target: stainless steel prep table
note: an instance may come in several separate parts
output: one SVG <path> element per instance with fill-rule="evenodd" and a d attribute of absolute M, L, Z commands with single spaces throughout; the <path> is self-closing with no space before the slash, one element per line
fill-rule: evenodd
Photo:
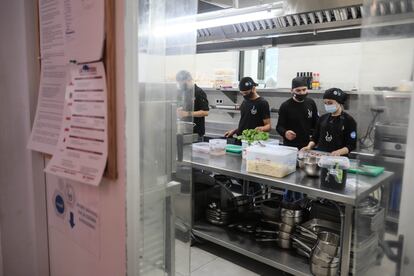
<path fill-rule="evenodd" d="M 348 174 L 346 188 L 343 190 L 331 190 L 320 187 L 320 178 L 309 178 L 303 171 L 299 170 L 283 178 L 276 178 L 247 172 L 245 161 L 238 155 L 227 154 L 223 156 L 215 156 L 190 151 L 192 147 L 187 147 L 184 151 L 183 163 L 187 164 L 194 168 L 222 174 L 238 178 L 249 181 L 253 181 L 273 187 L 282 188 L 293 191 L 305 193 L 309 196 L 323 198 L 345 204 L 345 214 L 343 235 L 343 242 L 341 266 L 341 275 L 349 275 L 352 234 L 353 214 L 353 207 L 373 191 L 377 189 L 382 185 L 386 185 L 393 173 L 387 171 L 377 177 L 371 177 L 360 175 Z M 207 224 L 196 225 L 193 230 L 195 235 L 233 250 L 279 269 L 295 275 L 311 275 L 309 266 L 304 259 L 284 250 L 273 250 L 256 245 L 243 239 L 235 234 L 231 234 L 225 229 Z"/>

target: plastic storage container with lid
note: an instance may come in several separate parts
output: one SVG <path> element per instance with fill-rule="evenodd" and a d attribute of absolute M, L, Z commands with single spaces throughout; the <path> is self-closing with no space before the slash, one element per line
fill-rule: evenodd
<path fill-rule="evenodd" d="M 192 148 L 194 152 L 202 153 L 206 153 L 208 154 L 210 150 L 210 147 L 208 142 L 198 142 L 200 143 L 196 143 L 192 144 Z"/>
<path fill-rule="evenodd" d="M 296 171 L 297 148 L 290 147 L 284 146 L 255 145 L 247 148 L 246 151 L 246 159 L 247 167 L 246 165 L 247 172 L 260 174 L 267 175 L 275 177 L 283 177 L 287 175 Z"/>
<path fill-rule="evenodd" d="M 210 139 L 209 142 L 210 155 L 224 155 L 225 153 L 225 149 L 227 144 L 227 140 L 225 139 Z"/>

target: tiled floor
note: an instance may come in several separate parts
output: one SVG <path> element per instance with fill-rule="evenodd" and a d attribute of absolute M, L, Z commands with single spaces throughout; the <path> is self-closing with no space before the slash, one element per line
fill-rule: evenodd
<path fill-rule="evenodd" d="M 191 276 L 231 276 L 233 275 L 242 276 L 271 275 L 273 276 L 286 275 L 281 272 L 273 268 L 260 263 L 221 247 L 210 243 L 203 243 L 191 247 Z M 189 275 L 188 262 L 185 258 L 188 254 L 188 245 L 178 242 L 176 245 L 176 254 L 181 257 L 176 258 L 176 276 L 185 276 Z"/>

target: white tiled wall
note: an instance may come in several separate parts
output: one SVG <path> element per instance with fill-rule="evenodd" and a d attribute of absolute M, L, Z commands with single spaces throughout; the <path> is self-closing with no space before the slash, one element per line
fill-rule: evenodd
<path fill-rule="evenodd" d="M 396 40 L 391 40 L 323 45 L 307 46 L 284 48 L 279 48 L 279 58 L 278 63 L 279 67 L 277 79 L 278 81 L 278 87 L 290 87 L 291 79 L 296 76 L 296 72 L 320 72 L 321 86 L 327 87 L 338 86 L 344 89 L 358 88 L 365 91 L 371 91 L 373 86 L 398 86 L 400 80 L 405 79 L 409 79 L 412 65 L 413 49 L 412 51 L 413 39 L 400 39 Z M 408 63 L 407 57 L 412 57 Z"/>

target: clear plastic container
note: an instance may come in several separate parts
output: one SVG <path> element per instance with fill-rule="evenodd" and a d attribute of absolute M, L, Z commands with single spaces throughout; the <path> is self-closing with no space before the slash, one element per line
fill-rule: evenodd
<path fill-rule="evenodd" d="M 196 143 L 192 144 L 192 148 L 194 152 L 202 153 L 206 153 L 208 154 L 210 150 L 210 146 L 208 142 L 198 142 L 200 143 Z"/>
<path fill-rule="evenodd" d="M 227 140 L 225 139 L 212 139 L 210 140 L 209 141 L 209 149 L 210 149 L 209 153 L 212 155 L 225 155 L 225 148 L 227 144 Z"/>
<path fill-rule="evenodd" d="M 246 154 L 247 172 L 260 174 L 267 175 L 275 177 L 283 177 L 287 175 L 296 171 L 297 149 L 292 147 L 282 146 L 264 145 L 256 145 L 246 148 Z"/>

